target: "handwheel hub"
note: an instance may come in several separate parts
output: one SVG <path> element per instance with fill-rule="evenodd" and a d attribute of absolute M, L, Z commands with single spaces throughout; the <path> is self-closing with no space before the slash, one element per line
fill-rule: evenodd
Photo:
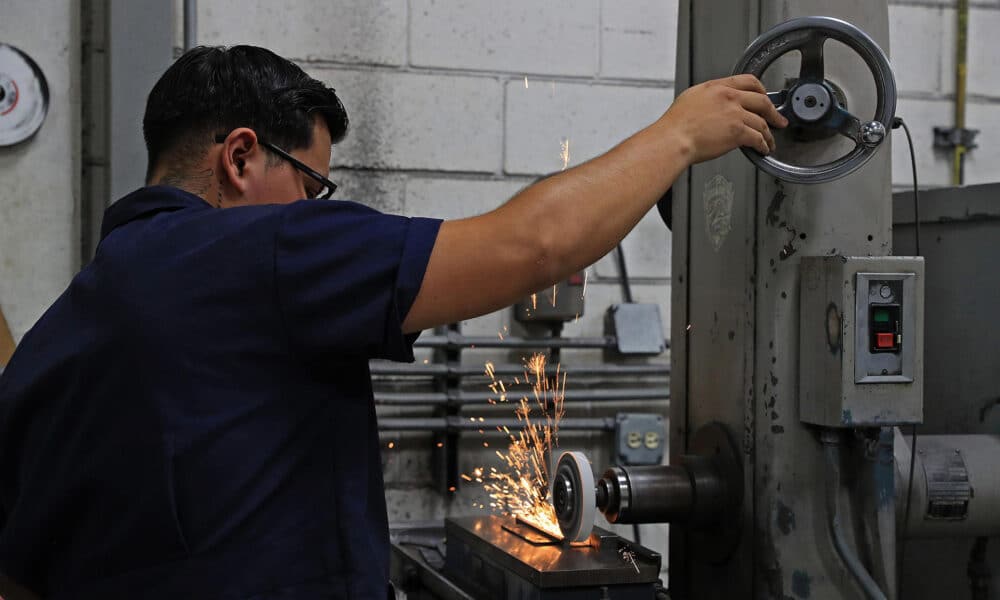
<path fill-rule="evenodd" d="M 833 106 L 832 94 L 823 84 L 813 83 L 804 83 L 791 90 L 791 109 L 801 121 L 810 122 L 818 121 L 827 115 Z"/>

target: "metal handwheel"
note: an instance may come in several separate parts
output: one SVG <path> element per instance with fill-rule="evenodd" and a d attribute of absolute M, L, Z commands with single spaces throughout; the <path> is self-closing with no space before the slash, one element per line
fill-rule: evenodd
<path fill-rule="evenodd" d="M 761 170 L 785 181 L 808 184 L 828 182 L 848 175 L 864 165 L 878 150 L 891 127 L 895 115 L 896 91 L 894 77 L 887 58 L 877 43 L 861 30 L 847 22 L 829 17 L 812 16 L 790 20 L 764 33 L 751 43 L 735 67 L 734 74 L 750 73 L 759 78 L 773 62 L 790 51 L 797 50 L 802 54 L 799 76 L 788 88 L 767 94 L 781 114 L 789 120 L 789 126 L 807 134 L 812 139 L 841 134 L 856 144 L 851 151 L 836 160 L 816 166 L 800 166 L 786 163 L 746 147 L 741 150 Z M 849 112 L 842 93 L 836 85 L 825 79 L 823 48 L 827 39 L 834 39 L 848 46 L 862 58 L 874 79 L 877 95 L 877 105 L 873 121 L 863 121 Z"/>

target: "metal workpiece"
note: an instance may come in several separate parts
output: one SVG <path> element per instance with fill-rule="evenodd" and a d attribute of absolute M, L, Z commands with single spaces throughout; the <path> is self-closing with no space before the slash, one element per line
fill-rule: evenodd
<path fill-rule="evenodd" d="M 932 435 L 918 436 L 916 447 L 916 462 L 913 469 L 910 518 L 905 522 L 905 506 L 909 483 L 911 440 L 897 428 L 895 435 L 897 526 L 900 536 L 910 539 L 921 538 L 967 538 L 1000 536 L 1000 456 L 1000 435 Z"/>
<path fill-rule="evenodd" d="M 571 544 L 555 539 L 513 517 L 485 516 L 451 518 L 441 522 L 410 524 L 389 529 L 393 555 L 390 577 L 397 591 L 405 593 L 407 598 L 425 600 L 649 600 L 665 598 L 659 579 L 661 562 L 659 554 L 598 527 L 584 542 Z"/>
<path fill-rule="evenodd" d="M 751 43 L 734 68 L 734 74 L 748 73 L 762 79 L 766 70 L 783 56 L 791 52 L 798 52 L 801 56 L 799 72 L 786 89 L 768 94 L 780 113 L 789 120 L 789 130 L 802 139 L 816 141 L 839 134 L 854 143 L 853 150 L 834 160 L 822 164 L 805 166 L 790 163 L 773 156 L 766 156 L 748 147 L 742 147 L 743 153 L 762 171 L 789 182 L 803 184 L 825 183 L 851 174 L 870 160 L 885 138 L 895 116 L 896 94 L 895 80 L 888 59 L 877 43 L 857 26 L 839 19 L 823 16 L 810 16 L 791 19 L 763 33 Z M 873 118 L 860 118 L 851 113 L 837 92 L 843 87 L 828 81 L 823 47 L 829 39 L 841 42 L 860 56 L 867 68 L 876 90 L 877 100 Z"/>
<path fill-rule="evenodd" d="M 827 427 L 875 427 L 921 422 L 923 415 L 923 306 L 924 262 L 922 257 L 890 257 L 806 256 L 800 261 L 799 334 L 799 408 L 802 421 Z"/>
<path fill-rule="evenodd" d="M 478 517 L 450 518 L 445 521 L 447 544 L 444 573 L 476 598 L 491 600 L 510 600 L 524 598 L 547 600 L 606 598 L 610 600 L 644 600 L 653 598 L 660 573 L 661 555 L 598 528 L 580 544 L 571 544 L 550 537 L 510 518 L 486 516 Z"/>

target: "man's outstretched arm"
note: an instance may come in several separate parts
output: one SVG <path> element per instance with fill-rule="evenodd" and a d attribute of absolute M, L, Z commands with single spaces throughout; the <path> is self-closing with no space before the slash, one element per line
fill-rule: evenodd
<path fill-rule="evenodd" d="M 711 159 L 741 146 L 749 146 L 767 154 L 775 144 L 768 125 L 782 127 L 787 124 L 774 108 L 759 81 L 748 74 L 696 85 L 682 93 L 660 119 L 603 155 L 530 186 L 502 206 L 481 216 L 442 223 L 420 290 L 402 326 L 408 333 L 485 314 L 510 304 L 528 294 L 544 288 L 599 259 L 624 238 L 688 166 Z"/>

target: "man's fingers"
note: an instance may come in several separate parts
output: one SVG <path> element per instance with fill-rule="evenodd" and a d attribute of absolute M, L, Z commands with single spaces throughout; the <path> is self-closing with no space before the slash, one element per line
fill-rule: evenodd
<path fill-rule="evenodd" d="M 740 141 L 740 145 L 750 147 L 765 155 L 769 154 L 771 149 L 763 134 L 759 131 L 749 126 L 744 126 L 743 132 Z"/>
<path fill-rule="evenodd" d="M 766 94 L 766 89 L 756 76 L 748 74 L 741 74 L 732 76 L 722 80 L 727 85 L 736 89 L 763 94 Z"/>
<path fill-rule="evenodd" d="M 777 127 L 785 127 L 788 123 L 787 119 L 781 115 L 768 97 L 763 94 L 752 92 L 742 92 L 739 97 L 741 106 L 765 118 L 770 125 Z"/>
<path fill-rule="evenodd" d="M 765 120 L 757 114 L 749 112 L 745 112 L 744 115 L 744 123 L 748 126 L 760 132 L 763 136 L 771 152 L 775 149 L 775 141 L 772 133 Z"/>

